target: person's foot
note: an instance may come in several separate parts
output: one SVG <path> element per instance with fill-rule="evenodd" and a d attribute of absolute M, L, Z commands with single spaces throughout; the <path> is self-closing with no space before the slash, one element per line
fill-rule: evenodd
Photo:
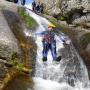
<path fill-rule="evenodd" d="M 47 61 L 47 57 L 43 57 L 43 62 L 46 62 Z"/>
<path fill-rule="evenodd" d="M 58 56 L 56 59 L 57 62 L 60 62 L 61 58 L 61 56 Z"/>

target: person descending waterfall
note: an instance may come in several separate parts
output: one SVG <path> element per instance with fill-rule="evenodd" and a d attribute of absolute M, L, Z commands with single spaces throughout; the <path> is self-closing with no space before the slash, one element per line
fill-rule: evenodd
<path fill-rule="evenodd" d="M 56 35 L 54 31 L 54 29 L 56 26 L 52 24 L 49 24 L 48 26 L 48 30 L 43 32 L 42 31 L 43 39 L 42 41 L 43 45 L 43 53 L 42 51 L 43 55 L 43 61 L 47 61 L 47 55 L 49 50 L 50 50 L 53 58 L 53 61 L 58 61 L 58 63 L 61 59 L 61 55 L 57 57 L 56 48 L 56 42 L 55 35 Z M 65 42 L 64 38 L 59 38 L 61 39 L 64 44 Z"/>
<path fill-rule="evenodd" d="M 48 31 L 45 31 L 41 34 L 43 34 L 43 41 L 42 39 L 43 45 L 43 61 L 47 61 L 47 55 L 50 48 L 52 54 L 53 60 L 56 60 L 56 41 L 54 37 L 55 37 L 55 33 L 53 32 L 55 25 L 51 24 L 49 24 L 48 27 Z"/>
<path fill-rule="evenodd" d="M 43 56 L 43 62 L 47 61 L 48 50 L 49 51 L 50 49 L 53 59 L 53 61 L 55 61 L 59 62 L 61 60 L 61 56 L 60 54 L 57 58 L 56 47 L 56 36 L 57 36 L 54 31 L 56 31 L 54 29 L 56 26 L 52 24 L 48 24 L 48 30 L 44 31 L 40 33 L 35 33 L 35 35 L 41 35 L 42 36 L 43 50 L 42 52 Z M 64 37 L 61 37 L 60 39 L 65 45 L 66 42 Z M 32 36 L 31 34 L 30 36 Z"/>

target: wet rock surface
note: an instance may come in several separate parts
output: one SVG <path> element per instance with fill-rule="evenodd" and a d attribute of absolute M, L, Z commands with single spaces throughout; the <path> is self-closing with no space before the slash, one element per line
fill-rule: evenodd
<path fill-rule="evenodd" d="M 25 30 L 27 30 L 27 29 L 21 19 L 17 12 L 17 5 L 13 4 L 14 3 L 3 1 L 4 0 L 0 1 L 0 59 L 7 61 L 7 62 L 11 60 L 13 54 L 16 53 L 18 56 L 18 60 L 19 60 L 27 67 L 31 69 L 32 67 L 33 69 L 32 74 L 34 71 L 35 60 L 36 50 L 36 46 L 32 38 L 25 36 Z M 1 90 L 6 87 L 3 86 L 7 85 L 8 81 L 13 78 L 14 78 L 15 74 L 17 77 L 17 71 L 19 70 L 15 71 L 11 68 L 7 68 L 6 64 L 0 63 L 0 90 Z M 9 78 L 8 75 L 5 75 L 8 73 L 9 74 Z M 27 87 L 23 89 L 24 90 L 26 90 Z M 23 80 L 19 81 L 22 82 L 22 81 Z M 18 80 L 17 82 L 19 82 Z"/>
<path fill-rule="evenodd" d="M 13 87 L 13 90 L 29 90 L 27 89 L 32 90 L 33 90 L 33 85 L 31 77 L 30 79 L 27 75 L 25 76 L 20 76 L 16 77 L 11 81 L 9 82 L 7 86 L 4 90 L 12 90 Z M 17 85 L 16 86 L 16 84 L 17 84 Z"/>
<path fill-rule="evenodd" d="M 16 8 L 15 4 L 12 5 L 12 3 L 9 3 L 3 0 L 1 0 L 0 3 L 0 58 L 1 60 L 6 62 L 10 62 L 13 54 L 16 53 L 17 53 L 17 54 L 19 57 L 20 60 L 21 58 L 20 59 L 21 53 L 21 49 L 20 49 L 18 41 L 13 33 L 10 28 L 3 14 L 2 10 L 6 9 L 14 10 L 16 13 Z M 4 82 L 5 77 L 6 79 L 6 75 L 8 72 L 9 68 L 6 68 L 8 67 L 4 64 L 6 63 L 0 62 L 0 90 L 4 87 L 5 83 L 6 82 L 8 81 L 6 81 Z M 14 7 L 15 5 L 15 8 L 11 9 L 11 5 L 12 6 Z"/>
<path fill-rule="evenodd" d="M 78 80 L 82 82 L 84 82 L 84 78 L 82 78 L 86 76 L 84 72 L 84 68 L 80 66 L 83 64 L 84 64 L 81 59 L 81 57 L 79 57 L 75 49 L 72 44 L 70 46 L 66 46 L 65 48 L 66 56 L 69 56 L 64 58 L 68 59 L 66 60 L 65 61 L 63 64 L 65 64 L 65 62 L 67 62 L 67 65 L 64 72 L 64 77 L 66 78 L 64 78 L 66 81 L 67 82 L 72 86 L 75 86 L 75 83 L 79 81 Z M 84 83 L 87 84 L 87 81 Z M 81 64 L 81 62 L 82 62 L 82 63 Z M 88 80 L 88 79 L 87 78 L 87 80 Z"/>
<path fill-rule="evenodd" d="M 7 21 L 6 21 L 4 16 L 0 10 L 0 59 L 10 61 L 12 56 L 12 54 L 16 52 L 16 53 L 20 54 L 20 50 L 18 44 L 18 42 L 14 35 L 10 29 L 7 23 Z M 1 74 L 0 72 L 0 78 L 3 79 L 4 78 L 6 73 L 7 73 L 7 69 L 4 68 L 6 68 L 3 63 L 0 63 L 1 68 L 0 69 Z"/>
<path fill-rule="evenodd" d="M 37 50 L 35 42 L 36 41 L 32 40 L 34 39 L 28 36 L 27 37 L 25 32 L 29 32 L 30 30 L 26 28 L 25 24 L 24 24 L 18 14 L 8 10 L 4 10 L 3 13 L 6 18 L 7 21 L 10 27 L 18 40 L 21 48 L 22 50 L 22 57 L 24 64 L 27 64 L 24 66 L 29 66 L 29 69 L 31 67 L 33 69 L 32 74 L 34 74 L 34 67 L 35 69 L 34 65 L 35 67 L 36 53 L 36 48 Z"/>
<path fill-rule="evenodd" d="M 9 27 L 6 20 L 5 19 L 1 11 L 0 13 L 0 57 L 3 57 L 7 59 L 10 59 L 13 53 L 15 52 L 19 53 L 19 51 L 20 53 L 18 44 L 17 40 L 12 32 Z"/>
<path fill-rule="evenodd" d="M 17 12 L 17 6 L 19 6 L 15 4 L 7 1 L 5 0 L 0 0 L 0 9 L 5 9 L 10 10 L 14 12 Z"/>

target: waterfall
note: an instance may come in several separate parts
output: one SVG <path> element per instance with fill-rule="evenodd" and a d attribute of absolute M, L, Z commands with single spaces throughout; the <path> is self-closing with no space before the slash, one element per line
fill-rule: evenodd
<path fill-rule="evenodd" d="M 37 45 L 37 51 L 36 62 L 35 71 L 35 75 L 33 79 L 35 85 L 34 86 L 34 90 L 90 90 L 90 85 L 88 75 L 87 69 L 84 63 L 83 62 L 82 58 L 81 58 L 75 49 L 72 43 L 69 45 L 65 47 L 64 47 L 63 43 L 58 41 L 58 40 L 60 37 L 62 35 L 60 32 L 59 36 L 56 37 L 59 38 L 56 40 L 56 44 L 57 50 L 56 48 L 57 54 L 62 55 L 62 58 L 60 62 L 61 63 L 55 64 L 52 63 L 52 58 L 50 50 L 48 54 L 48 59 L 46 64 L 43 63 L 42 58 L 42 52 L 43 48 L 42 43 L 42 37 L 40 36 L 35 36 L 34 38 Z M 40 16 L 37 15 L 31 11 L 27 9 L 27 13 L 31 16 L 37 21 L 39 25 L 35 32 L 32 33 L 41 32 L 47 30 L 47 26 L 50 22 L 44 18 Z"/>

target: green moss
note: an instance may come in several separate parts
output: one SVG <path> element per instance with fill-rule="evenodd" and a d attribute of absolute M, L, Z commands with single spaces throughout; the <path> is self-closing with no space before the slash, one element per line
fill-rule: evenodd
<path fill-rule="evenodd" d="M 17 69 L 18 70 L 21 72 L 23 72 L 28 73 L 32 71 L 31 69 L 25 67 L 23 63 L 22 64 L 18 58 L 18 57 L 17 53 L 13 53 L 13 54 L 9 63 L 13 66 L 13 68 Z"/>
<path fill-rule="evenodd" d="M 26 13 L 24 8 L 18 8 L 18 12 L 21 17 L 25 23 L 27 27 L 31 29 L 35 29 L 38 25 L 38 24 L 31 16 Z"/>
<path fill-rule="evenodd" d="M 63 16 L 61 15 L 57 17 L 57 19 L 63 21 L 67 21 L 67 16 Z"/>
<path fill-rule="evenodd" d="M 85 34 L 81 37 L 80 42 L 81 46 L 84 48 L 88 47 L 87 46 L 90 42 L 90 33 L 86 33 L 88 34 Z"/>
<path fill-rule="evenodd" d="M 59 23 L 58 24 L 56 19 L 47 19 L 58 28 L 62 28 Z"/>

